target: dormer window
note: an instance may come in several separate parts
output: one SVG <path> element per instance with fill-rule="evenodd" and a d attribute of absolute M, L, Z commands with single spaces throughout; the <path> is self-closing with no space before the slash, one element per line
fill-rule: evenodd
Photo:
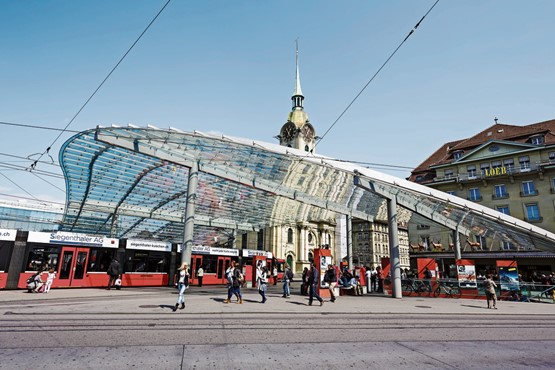
<path fill-rule="evenodd" d="M 544 144 L 544 137 L 542 136 L 534 136 L 530 138 L 530 140 L 531 144 L 536 145 L 540 145 Z"/>
<path fill-rule="evenodd" d="M 460 159 L 462 157 L 463 151 L 455 151 L 453 154 L 453 159 L 456 160 Z"/>

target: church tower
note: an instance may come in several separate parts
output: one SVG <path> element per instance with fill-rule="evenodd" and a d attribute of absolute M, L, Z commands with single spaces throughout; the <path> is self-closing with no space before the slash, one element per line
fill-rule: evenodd
<path fill-rule="evenodd" d="M 289 113 L 287 122 L 281 128 L 280 133 L 277 137 L 280 141 L 280 145 L 286 146 L 303 150 L 307 152 L 313 152 L 315 147 L 315 142 L 316 138 L 314 128 L 309 121 L 307 113 L 304 111 L 303 104 L 304 97 L 301 88 L 299 70 L 299 62 L 298 44 L 296 50 L 296 70 L 295 87 L 292 98 L 292 111 Z"/>

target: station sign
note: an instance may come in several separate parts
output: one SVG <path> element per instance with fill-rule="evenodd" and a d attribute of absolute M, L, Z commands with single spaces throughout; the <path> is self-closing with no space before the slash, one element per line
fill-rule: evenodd
<path fill-rule="evenodd" d="M 191 247 L 192 254 L 214 255 L 225 256 L 238 257 L 240 252 L 236 249 L 212 247 L 200 245 L 196 245 Z M 177 252 L 180 253 L 182 252 L 182 244 L 178 244 L 177 248 Z"/>
<path fill-rule="evenodd" d="M 242 257 L 253 258 L 251 257 L 258 256 L 263 256 L 269 259 L 273 258 L 273 254 L 270 252 L 261 250 L 243 249 L 242 250 Z"/>
<path fill-rule="evenodd" d="M 109 238 L 104 236 L 83 234 L 63 232 L 54 232 L 50 233 L 40 232 L 29 232 L 28 239 L 28 242 L 63 245 L 96 247 L 109 248 L 119 248 L 119 239 Z"/>
<path fill-rule="evenodd" d="M 154 251 L 167 252 L 171 252 L 171 243 L 159 241 L 146 240 L 134 239 L 128 239 L 126 243 L 126 249 L 143 250 Z"/>
<path fill-rule="evenodd" d="M 16 239 L 17 230 L 5 229 L 0 229 L 0 241 L 15 241 Z"/>

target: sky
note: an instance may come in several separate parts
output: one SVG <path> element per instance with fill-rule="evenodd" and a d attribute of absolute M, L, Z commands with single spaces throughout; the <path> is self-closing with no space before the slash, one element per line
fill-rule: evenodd
<path fill-rule="evenodd" d="M 324 0 L 238 1 L 171 1 L 80 113 L 81 108 L 168 0 L 1 1 L 0 8 L 0 199 L 28 198 L 65 203 L 65 184 L 57 155 L 64 142 L 77 132 L 101 126 L 134 124 L 218 133 L 276 143 L 275 137 L 286 121 L 295 84 L 295 39 L 299 46 L 299 64 L 305 111 L 321 139 L 316 151 L 331 158 L 376 164 L 370 167 L 403 178 L 445 142 L 467 138 L 491 126 L 496 116 L 502 124 L 524 125 L 555 119 L 553 88 L 555 84 L 554 1 L 473 0 L 461 1 L 441 0 L 374 79 L 365 86 L 437 0 L 341 1 Z M 25 171 L 50 146 L 49 155 L 42 156 L 34 171 Z M 67 127 L 68 133 L 54 130 Z M 353 104 L 341 115 L 360 92 Z"/>

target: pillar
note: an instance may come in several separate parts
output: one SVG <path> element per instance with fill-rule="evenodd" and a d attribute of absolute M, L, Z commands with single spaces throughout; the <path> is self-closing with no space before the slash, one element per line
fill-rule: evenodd
<path fill-rule="evenodd" d="M 187 194 L 184 225 L 183 246 L 181 258 L 181 262 L 187 262 L 190 266 L 191 260 L 191 251 L 193 243 L 194 225 L 196 198 L 196 194 L 198 182 L 198 163 L 194 162 L 192 167 L 190 168 L 189 173 Z"/>
<path fill-rule="evenodd" d="M 388 222 L 389 246 L 391 269 L 390 268 L 391 274 L 392 298 L 402 298 L 400 266 L 399 238 L 398 237 L 397 212 L 397 205 L 395 197 L 387 200 Z"/>

